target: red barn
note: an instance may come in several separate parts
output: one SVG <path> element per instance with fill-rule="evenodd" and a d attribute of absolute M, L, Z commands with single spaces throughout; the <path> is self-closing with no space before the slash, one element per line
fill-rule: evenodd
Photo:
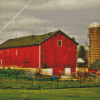
<path fill-rule="evenodd" d="M 39 35 L 35 35 L 24 37 L 12 39 L 10 39 L 0 45 L 0 63 L 1 67 L 5 68 L 9 67 L 13 68 L 30 69 L 36 72 L 39 70 L 37 69 L 41 69 L 41 73 L 50 75 L 59 74 L 71 74 L 71 72 L 76 72 L 77 62 L 77 47 L 78 43 L 74 41 L 68 36 L 64 33 L 62 31 L 58 30 L 58 31 L 47 33 L 49 34 Z"/>

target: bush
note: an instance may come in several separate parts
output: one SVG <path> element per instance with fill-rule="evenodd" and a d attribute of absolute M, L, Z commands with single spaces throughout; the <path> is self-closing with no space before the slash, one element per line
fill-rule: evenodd
<path fill-rule="evenodd" d="M 3 73 L 3 77 L 4 76 L 7 78 L 15 78 L 16 79 L 21 78 L 21 79 L 25 78 L 25 75 L 23 70 L 18 70 L 6 69 L 0 69 L 0 75 L 1 77 Z"/>

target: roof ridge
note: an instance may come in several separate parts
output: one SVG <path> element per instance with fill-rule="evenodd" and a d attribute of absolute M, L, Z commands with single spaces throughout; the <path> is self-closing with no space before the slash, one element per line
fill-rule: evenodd
<path fill-rule="evenodd" d="M 58 29 L 57 31 L 51 32 L 45 34 L 39 35 L 34 35 L 21 37 L 17 38 L 9 39 L 1 44 L 0 46 L 1 50 L 3 48 L 9 48 L 13 47 L 24 46 L 35 45 L 39 45 L 40 44 L 51 37 L 52 36 L 58 32 L 60 31 Z"/>
<path fill-rule="evenodd" d="M 61 30 L 57 30 L 57 31 L 47 33 L 39 35 L 34 34 L 34 35 L 27 36 L 15 38 L 9 39 L 7 40 L 13 40 L 22 38 L 34 36 L 43 36 L 51 33 L 55 33 Z"/>
<path fill-rule="evenodd" d="M 78 45 L 79 44 L 75 41 L 74 41 L 68 36 L 63 32 L 61 30 L 57 30 L 57 31 L 47 33 L 47 34 L 38 35 L 34 35 L 22 37 L 10 39 L 6 41 L 0 45 L 0 49 L 7 48 L 17 47 L 26 46 L 34 45 L 38 45 L 44 42 L 48 39 L 52 37 L 54 35 L 60 32 L 63 34 L 73 42 Z"/>

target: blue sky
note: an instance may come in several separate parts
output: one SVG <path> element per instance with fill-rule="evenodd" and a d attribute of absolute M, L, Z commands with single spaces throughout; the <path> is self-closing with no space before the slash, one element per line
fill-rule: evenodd
<path fill-rule="evenodd" d="M 71 37 L 75 37 L 76 41 L 80 44 L 85 45 L 85 43 L 87 40 L 88 28 L 89 24 L 93 23 L 95 21 L 100 23 L 100 0 L 0 0 L 0 31 L 1 29 L 0 36 L 0 43 L 2 43 L 7 40 L 10 39 L 18 37 L 27 36 L 35 34 L 36 35 L 44 34 L 50 32 L 55 31 L 59 29 Z M 20 13 L 21 14 L 17 15 L 19 11 Z M 21 13 L 21 9 L 25 9 L 22 11 Z M 27 7 L 24 6 L 27 5 Z M 12 20 L 13 19 L 15 20 Z"/>

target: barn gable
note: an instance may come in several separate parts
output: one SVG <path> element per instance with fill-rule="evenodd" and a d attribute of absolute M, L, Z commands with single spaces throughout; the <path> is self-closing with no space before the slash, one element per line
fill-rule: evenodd
<path fill-rule="evenodd" d="M 42 35 L 35 35 L 24 37 L 12 39 L 10 39 L 0 45 L 0 49 L 5 48 L 19 47 L 28 46 L 38 45 L 44 42 L 56 34 L 58 34 L 60 32 L 68 38 L 73 42 L 78 45 L 78 43 L 74 41 L 68 36 L 64 33 L 62 31 L 58 30 L 59 31 L 52 32 Z"/>

